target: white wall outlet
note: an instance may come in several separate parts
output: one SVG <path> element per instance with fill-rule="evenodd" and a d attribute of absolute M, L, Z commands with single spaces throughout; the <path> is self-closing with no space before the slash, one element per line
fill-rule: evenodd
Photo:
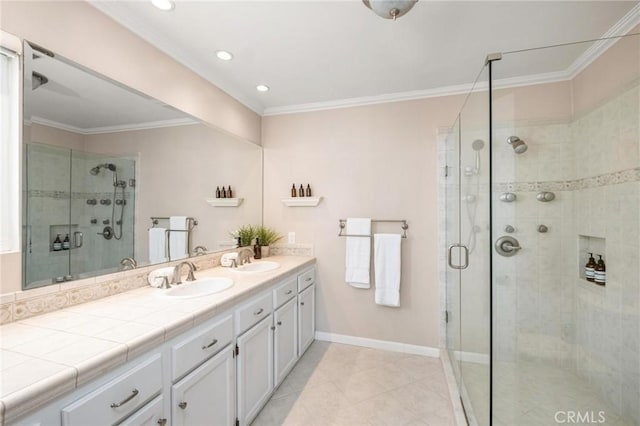
<path fill-rule="evenodd" d="M 288 243 L 291 244 L 295 244 L 296 238 L 295 232 L 292 231 L 288 233 Z"/>

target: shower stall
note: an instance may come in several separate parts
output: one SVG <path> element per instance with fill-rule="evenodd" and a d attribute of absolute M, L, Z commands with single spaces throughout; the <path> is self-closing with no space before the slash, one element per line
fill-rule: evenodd
<path fill-rule="evenodd" d="M 446 289 L 446 346 L 465 414 L 471 425 L 531 425 L 580 424 L 640 425 L 640 36 L 633 34 L 624 37 L 489 55 L 454 124 L 441 138 L 441 157 L 446 163 L 446 176 L 441 186 L 445 211 L 446 258 L 442 284 Z M 592 254 L 596 262 L 595 275 L 585 267 Z"/>
<path fill-rule="evenodd" d="M 37 143 L 26 143 L 25 148 L 25 183 L 24 204 L 23 266 L 24 288 L 31 288 L 56 282 L 61 282 L 118 270 L 120 259 L 134 256 L 135 178 L 135 158 L 114 157 L 57 146 Z"/>

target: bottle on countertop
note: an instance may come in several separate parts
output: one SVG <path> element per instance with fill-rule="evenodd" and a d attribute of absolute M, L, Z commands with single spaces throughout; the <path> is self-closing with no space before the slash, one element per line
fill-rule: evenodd
<path fill-rule="evenodd" d="M 237 246 L 235 247 L 239 248 L 242 247 L 241 241 L 241 237 L 237 237 Z"/>
<path fill-rule="evenodd" d="M 311 197 L 312 195 L 311 189 L 309 183 L 306 188 L 306 195 L 307 197 Z"/>
<path fill-rule="evenodd" d="M 54 251 L 58 251 L 62 250 L 62 242 L 60 238 L 60 234 L 57 234 L 52 246 L 53 250 Z"/>
<path fill-rule="evenodd" d="M 301 184 L 299 189 L 298 192 L 298 196 L 300 197 L 304 197 L 305 195 L 304 189 L 302 184 Z"/>
<path fill-rule="evenodd" d="M 224 185 L 221 191 L 221 198 L 227 198 L 227 194 Z"/>
<path fill-rule="evenodd" d="M 261 259 L 261 247 L 259 242 L 259 238 L 256 238 L 254 248 L 254 259 Z"/>
<path fill-rule="evenodd" d="M 221 198 L 221 192 L 219 186 L 216 189 L 216 198 Z"/>
<path fill-rule="evenodd" d="M 295 187 L 295 184 L 292 185 L 291 194 L 292 199 L 293 197 L 297 197 L 297 191 Z"/>
<path fill-rule="evenodd" d="M 594 275 L 595 283 L 601 285 L 605 285 L 606 281 L 606 266 L 604 260 L 602 259 L 602 255 L 598 255 L 599 259 L 594 269 Z"/>
<path fill-rule="evenodd" d="M 66 235 L 62 243 L 62 249 L 65 250 L 69 250 L 70 248 L 70 241 L 69 234 L 66 234 Z"/>
<path fill-rule="evenodd" d="M 230 184 L 228 187 L 227 194 L 227 198 L 233 198 L 233 194 Z"/>
<path fill-rule="evenodd" d="M 589 253 L 590 256 L 585 266 L 585 277 L 587 281 L 593 282 L 595 281 L 594 276 L 594 272 L 596 265 L 595 259 L 593 257 L 593 253 Z"/>

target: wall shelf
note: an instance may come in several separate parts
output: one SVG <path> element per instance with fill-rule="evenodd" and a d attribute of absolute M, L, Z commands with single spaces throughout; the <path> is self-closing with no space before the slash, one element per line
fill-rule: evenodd
<path fill-rule="evenodd" d="M 314 207 L 318 205 L 322 199 L 322 197 L 294 197 L 292 198 L 287 198 L 281 200 L 287 207 Z"/>
<path fill-rule="evenodd" d="M 237 207 L 243 202 L 243 198 L 207 198 L 206 201 L 208 204 L 214 207 Z"/>

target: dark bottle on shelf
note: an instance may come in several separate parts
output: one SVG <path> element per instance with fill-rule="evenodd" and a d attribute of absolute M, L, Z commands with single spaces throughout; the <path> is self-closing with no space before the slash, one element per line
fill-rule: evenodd
<path fill-rule="evenodd" d="M 298 196 L 300 197 L 304 197 L 305 194 L 304 189 L 302 184 L 301 184 L 299 189 L 298 192 Z"/>
<path fill-rule="evenodd" d="M 594 272 L 596 265 L 595 259 L 593 257 L 593 253 L 589 253 L 590 256 L 586 265 L 585 266 L 585 277 L 587 281 L 593 282 L 595 281 L 594 276 Z"/>
<path fill-rule="evenodd" d="M 230 184 L 228 187 L 227 194 L 227 198 L 233 198 L 233 194 Z"/>
<path fill-rule="evenodd" d="M 599 259 L 594 269 L 594 275 L 595 283 L 604 286 L 606 282 L 606 266 L 604 260 L 602 259 L 602 255 L 598 255 Z"/>
<path fill-rule="evenodd" d="M 254 259 L 261 259 L 261 247 L 259 242 L 259 238 L 256 238 L 254 248 Z"/>
<path fill-rule="evenodd" d="M 291 193 L 291 197 L 297 197 L 297 191 L 295 187 L 295 184 L 292 185 Z"/>
<path fill-rule="evenodd" d="M 221 191 L 221 198 L 227 198 L 226 190 L 224 186 L 223 187 Z"/>
<path fill-rule="evenodd" d="M 57 235 L 52 245 L 53 251 L 58 251 L 62 250 L 62 242 L 60 238 L 60 234 L 57 234 Z"/>
<path fill-rule="evenodd" d="M 219 187 L 217 187 L 216 190 L 216 198 L 220 198 L 221 196 L 221 192 Z"/>
<path fill-rule="evenodd" d="M 66 235 L 62 243 L 62 249 L 65 250 L 69 250 L 70 248 L 70 241 L 69 234 L 66 234 Z"/>
<path fill-rule="evenodd" d="M 306 197 L 311 197 L 312 194 L 311 189 L 309 183 L 306 188 Z"/>

